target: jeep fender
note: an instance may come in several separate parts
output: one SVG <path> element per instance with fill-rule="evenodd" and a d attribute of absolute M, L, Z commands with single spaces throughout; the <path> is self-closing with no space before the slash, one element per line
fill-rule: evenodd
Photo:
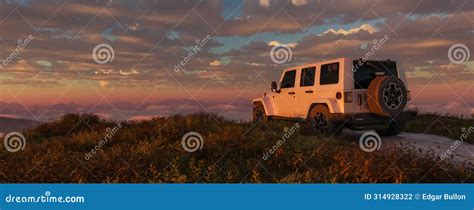
<path fill-rule="evenodd" d="M 330 113 L 341 113 L 341 110 L 336 99 L 318 99 L 313 102 L 308 109 L 306 117 L 308 117 L 309 113 L 311 110 L 311 109 L 317 105 L 323 105 L 327 107 L 328 107 Z"/>
<path fill-rule="evenodd" d="M 253 100 L 252 102 L 253 106 L 254 106 L 259 103 L 263 105 L 265 112 L 266 115 L 268 116 L 275 115 L 275 114 L 272 103 L 271 102 L 267 97 L 263 98 L 258 98 Z"/>

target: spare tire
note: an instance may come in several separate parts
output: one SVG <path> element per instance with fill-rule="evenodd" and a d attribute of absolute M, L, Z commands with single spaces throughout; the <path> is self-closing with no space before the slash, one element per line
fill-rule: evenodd
<path fill-rule="evenodd" d="M 398 78 L 393 76 L 378 76 L 374 79 L 373 79 L 369 85 L 367 93 L 367 100 L 369 108 L 372 112 L 381 116 L 390 117 L 394 117 L 398 115 L 405 107 L 407 103 L 407 92 L 406 87 L 402 81 Z"/>

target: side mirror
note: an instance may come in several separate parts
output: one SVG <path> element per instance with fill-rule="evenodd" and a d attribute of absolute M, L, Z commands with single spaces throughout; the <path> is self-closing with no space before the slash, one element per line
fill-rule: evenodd
<path fill-rule="evenodd" d="M 271 84 L 271 91 L 274 92 L 278 93 L 279 91 L 277 87 L 277 83 L 274 81 L 272 81 Z"/>

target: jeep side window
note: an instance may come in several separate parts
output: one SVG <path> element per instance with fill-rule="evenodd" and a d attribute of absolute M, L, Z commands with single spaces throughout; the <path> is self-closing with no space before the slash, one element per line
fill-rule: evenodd
<path fill-rule="evenodd" d="M 295 84 L 296 70 L 293 70 L 285 72 L 284 76 L 281 83 L 280 88 L 293 88 Z"/>
<path fill-rule="evenodd" d="M 309 67 L 307 68 L 303 68 L 301 72 L 300 86 L 303 87 L 308 86 L 312 86 L 314 85 L 315 77 L 315 73 L 316 67 Z"/>
<path fill-rule="evenodd" d="M 335 84 L 337 84 L 339 80 L 339 63 L 332 63 L 330 64 L 326 64 L 321 66 L 320 83 L 320 85 Z"/>

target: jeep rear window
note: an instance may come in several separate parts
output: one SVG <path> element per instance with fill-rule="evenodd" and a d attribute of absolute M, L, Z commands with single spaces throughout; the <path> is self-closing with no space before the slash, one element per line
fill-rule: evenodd
<path fill-rule="evenodd" d="M 354 89 L 367 89 L 371 81 L 376 77 L 376 73 L 383 73 L 386 75 L 393 75 L 398 77 L 397 69 L 396 66 L 396 62 L 390 61 L 367 61 L 364 63 L 358 60 L 353 60 L 354 83 Z"/>
<path fill-rule="evenodd" d="M 307 68 L 303 68 L 301 72 L 300 86 L 302 87 L 307 86 L 312 86 L 314 85 L 315 77 L 315 73 L 316 67 L 309 67 Z"/>
<path fill-rule="evenodd" d="M 337 84 L 339 80 L 339 63 L 333 63 L 329 64 L 326 64 L 321 66 L 320 85 L 335 84 Z"/>
<path fill-rule="evenodd" d="M 296 70 L 293 70 L 285 72 L 284 76 L 281 83 L 280 88 L 293 88 L 295 84 L 295 82 Z"/>

